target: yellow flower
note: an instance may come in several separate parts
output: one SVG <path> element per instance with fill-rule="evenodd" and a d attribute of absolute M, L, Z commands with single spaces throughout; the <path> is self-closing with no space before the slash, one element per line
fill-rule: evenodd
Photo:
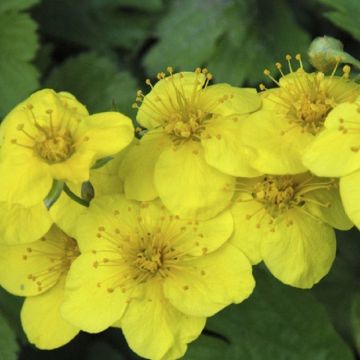
<path fill-rule="evenodd" d="M 360 190 L 359 186 L 360 174 L 360 97 L 358 97 L 354 103 L 345 103 L 340 105 L 330 113 L 325 122 L 325 129 L 307 149 L 303 159 L 305 165 L 313 172 L 318 175 L 341 177 L 340 182 L 340 192 L 346 212 L 358 228 L 360 228 Z"/>
<path fill-rule="evenodd" d="M 54 179 L 78 183 L 88 180 L 90 168 L 97 159 L 116 153 L 126 146 L 131 140 L 133 136 L 133 131 L 130 119 L 118 113 L 112 112 L 102 113 L 89 116 L 86 108 L 69 93 L 57 93 L 50 89 L 46 89 L 37 92 L 14 108 L 8 115 L 1 126 L 3 139 L 2 150 L 2 160 L 0 166 L 0 201 L 7 201 L 29 207 L 41 203 L 50 190 Z"/>
<path fill-rule="evenodd" d="M 78 184 L 68 183 L 70 190 L 77 196 L 81 198 L 83 197 L 85 188 L 90 187 L 93 191 L 95 197 L 107 195 L 119 194 L 123 193 L 123 182 L 121 176 L 118 172 L 125 155 L 137 140 L 134 139 L 133 143 L 128 147 L 124 149 L 113 157 L 113 159 L 101 167 L 90 171 L 89 183 Z M 60 196 L 51 208 L 49 212 L 52 219 L 58 226 L 71 236 L 76 237 L 77 220 L 82 213 L 86 212 L 87 208 L 70 198 L 66 193 L 62 192 Z"/>
<path fill-rule="evenodd" d="M 231 242 L 242 250 L 254 264 L 263 260 L 273 275 L 284 283 L 301 288 L 310 288 L 328 273 L 335 256 L 336 248 L 336 242 L 335 233 L 332 227 L 343 230 L 348 230 L 352 226 L 343 209 L 338 192 L 336 181 L 324 178 L 317 178 L 309 173 L 305 173 L 297 175 L 279 176 L 265 175 L 261 177 L 250 179 L 238 178 L 236 198 L 231 210 L 233 214 L 235 226 L 234 233 Z"/>
<path fill-rule="evenodd" d="M 228 211 L 206 222 L 182 220 L 177 216 L 172 215 L 158 202 L 140 204 L 126 199 L 122 195 L 108 197 L 97 198 L 92 202 L 88 212 L 80 217 L 78 232 L 79 245 L 82 253 L 78 259 L 74 261 L 68 276 L 62 314 L 67 320 L 83 330 L 93 333 L 102 331 L 115 323 L 121 327 L 131 348 L 141 356 L 153 359 L 172 359 L 181 357 L 186 351 L 187 343 L 193 340 L 199 335 L 205 324 L 205 317 L 212 315 L 231 303 L 239 303 L 250 295 L 254 286 L 250 263 L 244 255 L 227 241 L 233 230 L 232 215 Z"/>
<path fill-rule="evenodd" d="M 72 262 L 79 254 L 77 243 L 54 225 L 44 237 L 30 244 L 8 246 L 0 244 L 0 284 L 8 291 L 13 294 L 26 297 L 21 312 L 21 319 L 23 328 L 30 342 L 41 349 L 51 349 L 59 347 L 67 343 L 78 334 L 79 329 L 65 321 L 60 314 L 60 309 L 63 299 L 65 282 L 68 270 Z"/>
<path fill-rule="evenodd" d="M 291 58 L 288 54 L 287 58 L 289 65 L 290 73 L 285 76 L 280 63 L 275 64 L 281 74 L 279 82 L 270 74 L 269 70 L 265 70 L 265 74 L 277 84 L 278 88 L 262 91 L 263 109 L 249 117 L 243 122 L 242 135 L 242 142 L 251 147 L 257 153 L 252 163 L 254 167 L 263 173 L 274 174 L 295 174 L 307 171 L 302 162 L 302 156 L 307 145 L 311 144 L 323 129 L 325 120 L 331 110 L 335 108 L 341 103 L 354 101 L 360 93 L 360 86 L 348 78 L 350 70 L 349 65 L 343 68 L 344 73 L 342 77 L 335 76 L 336 66 L 331 75 L 326 77 L 322 72 L 308 73 L 303 69 L 300 55 L 295 56 L 300 64 L 300 68 L 294 71 L 291 64 Z M 262 84 L 261 88 L 266 89 Z"/>
<path fill-rule="evenodd" d="M 208 85 L 213 76 L 205 69 L 174 74 L 172 69 L 168 67 L 169 77 L 162 73 L 158 74 L 159 81 L 153 86 L 149 80 L 145 81 L 152 89 L 145 97 L 139 90 L 137 100 L 140 104 L 137 117 L 138 122 L 148 130 L 137 146 L 130 150 L 122 171 L 125 175 L 125 193 L 129 198 L 142 201 L 154 200 L 158 195 L 171 212 L 190 217 L 208 218 L 217 214 L 227 206 L 231 197 L 231 193 L 223 191 L 225 187 L 233 184 L 233 178 L 229 175 L 246 176 L 256 176 L 260 174 L 248 164 L 252 155 L 251 151 L 239 142 L 239 125 L 243 119 L 260 107 L 260 98 L 254 89 L 239 89 L 226 84 Z"/>

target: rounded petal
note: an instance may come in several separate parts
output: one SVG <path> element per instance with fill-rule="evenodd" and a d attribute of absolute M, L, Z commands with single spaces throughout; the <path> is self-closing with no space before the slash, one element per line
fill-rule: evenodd
<path fill-rule="evenodd" d="M 186 218 L 194 218 L 205 219 L 216 215 L 228 206 L 233 193 L 234 178 L 230 176 L 223 174 L 206 163 L 204 158 L 202 146 L 194 142 L 188 142 L 177 147 L 166 150 L 161 154 L 155 167 L 155 175 L 154 179 L 157 190 L 161 199 L 167 208 L 172 212 Z"/>
<path fill-rule="evenodd" d="M 46 241 L 39 240 L 30 244 L 16 245 L 9 246 L 3 245 L 0 246 L 0 260 L 1 268 L 7 271 L 0 271 L 0 284 L 8 291 L 13 294 L 21 296 L 32 296 L 42 294 L 57 283 L 61 275 L 62 269 L 51 271 L 46 276 L 46 283 L 42 282 L 37 282 L 44 276 L 44 272 L 53 267 L 53 263 L 51 257 L 45 255 L 54 252 L 53 243 Z"/>
<path fill-rule="evenodd" d="M 57 200 L 51 207 L 49 211 L 50 215 L 53 220 L 65 233 L 74 238 L 76 238 L 77 221 L 80 215 L 86 211 L 86 207 L 83 206 L 71 199 L 66 193 L 62 192 L 60 196 Z M 76 185 L 68 183 L 70 190 L 80 197 L 81 194 L 81 185 Z"/>
<path fill-rule="evenodd" d="M 261 110 L 247 117 L 242 123 L 241 141 L 254 150 L 256 154 L 255 158 L 252 162 L 252 166 L 259 171 L 263 173 L 280 175 L 287 174 L 295 174 L 307 171 L 302 163 L 301 159 L 304 149 L 313 139 L 313 135 L 301 131 L 301 127 L 289 124 L 285 117 L 269 111 Z"/>
<path fill-rule="evenodd" d="M 251 113 L 259 109 L 261 105 L 261 99 L 255 88 L 242 88 L 234 87 L 224 83 L 207 86 L 198 102 L 199 106 L 205 111 L 225 116 L 233 114 L 238 114 L 238 115 Z"/>
<path fill-rule="evenodd" d="M 125 193 L 128 198 L 140 201 L 147 201 L 155 199 L 158 195 L 154 183 L 154 173 L 155 165 L 162 151 L 170 146 L 171 143 L 167 135 L 155 130 L 149 132 L 136 144 L 129 150 L 120 168 L 120 172 L 124 179 L 124 189 Z"/>
<path fill-rule="evenodd" d="M 134 136 L 134 129 L 130 118 L 117 112 L 105 112 L 92 115 L 83 120 L 80 124 L 77 132 L 76 133 L 76 139 L 80 144 L 76 147 L 76 151 L 89 151 L 95 153 L 95 159 L 97 159 L 117 153 L 130 143 Z"/>
<path fill-rule="evenodd" d="M 360 168 L 360 151 L 353 151 L 360 146 L 360 133 L 343 133 L 336 129 L 325 129 L 307 148 L 303 157 L 303 162 L 307 168 L 311 170 L 315 174 L 319 176 L 333 176 L 337 177 L 346 175 Z"/>
<path fill-rule="evenodd" d="M 47 165 L 44 164 L 34 159 L 31 161 L 24 159 L 26 161 L 19 163 L 13 163 L 9 161 L 5 161 L 1 163 L 0 168 L 1 177 L 0 178 L 0 186 L 1 190 L 0 195 L 0 201 L 4 201 L 23 205 L 25 207 L 29 207 L 41 204 L 51 189 L 53 180 L 51 176 Z"/>
<path fill-rule="evenodd" d="M 132 301 L 121 320 L 120 324 L 126 339 L 131 349 L 142 357 L 150 358 L 155 360 L 166 359 L 169 352 L 173 352 L 177 356 L 170 359 L 181 357 L 185 352 L 187 344 L 197 338 L 204 327 L 206 319 L 202 317 L 194 317 L 183 314 L 174 308 L 164 297 L 162 293 L 161 286 L 154 280 L 146 285 L 146 296 L 142 299 Z"/>
<path fill-rule="evenodd" d="M 252 167 L 252 163 L 255 157 L 255 152 L 241 141 L 241 124 L 247 116 L 242 116 L 234 115 L 225 117 L 220 116 L 216 117 L 214 116 L 210 122 L 206 125 L 206 129 L 202 135 L 201 139 L 201 143 L 204 149 L 204 153 L 206 162 L 220 171 L 227 174 L 234 176 L 252 177 L 261 175 L 261 173 Z"/>
<path fill-rule="evenodd" d="M 122 274 L 117 267 L 109 266 L 97 266 L 96 263 L 99 262 L 99 255 L 90 253 L 81 255 L 73 262 L 67 277 L 65 291 L 65 296 L 61 311 L 62 316 L 69 322 L 80 329 L 91 333 L 95 333 L 103 331 L 121 318 L 127 306 L 130 294 L 119 291 L 109 291 L 110 286 L 112 288 L 117 279 L 121 279 Z"/>
<path fill-rule="evenodd" d="M 340 190 L 341 196 L 345 210 L 348 215 L 355 225 L 360 229 L 360 193 L 359 189 L 360 179 L 360 171 L 357 171 L 352 174 L 345 176 L 340 179 Z"/>
<path fill-rule="evenodd" d="M 324 277 L 330 269 L 335 257 L 336 249 L 336 239 L 334 230 L 328 225 L 305 214 L 297 210 L 290 210 L 286 216 L 277 218 L 276 222 L 275 231 L 269 231 L 268 235 L 263 239 L 261 250 L 262 256 L 266 265 L 272 274 L 281 281 L 286 284 L 301 288 L 310 288 Z"/>
<path fill-rule="evenodd" d="M 52 221 L 47 209 L 43 203 L 28 208 L 15 204 L 9 204 L 4 202 L 0 202 L 0 243 L 11 245 L 34 242 L 46 234 L 52 224 Z"/>
<path fill-rule="evenodd" d="M 252 269 L 249 261 L 242 252 L 230 244 L 225 244 L 216 251 L 204 256 L 190 260 L 185 263 L 173 272 L 171 277 L 165 279 L 164 286 L 164 294 L 171 304 L 183 313 L 194 316 L 211 316 L 232 303 L 240 303 L 252 293 L 255 283 L 252 273 Z"/>
<path fill-rule="evenodd" d="M 238 199 L 231 208 L 234 221 L 234 231 L 230 241 L 233 245 L 239 249 L 248 257 L 252 264 L 257 264 L 262 260 L 261 253 L 261 242 L 263 238 L 269 231 L 268 225 L 272 218 L 267 214 L 265 210 L 259 211 L 264 206 L 255 201 L 245 200 Z"/>
<path fill-rule="evenodd" d="M 350 229 L 353 225 L 351 221 L 346 214 L 340 197 L 339 188 L 332 188 L 330 189 L 319 189 L 313 192 L 309 193 L 310 202 L 306 203 L 307 210 L 312 214 L 331 226 L 337 229 L 345 231 Z"/>
<path fill-rule="evenodd" d="M 61 280 L 54 287 L 43 294 L 27 298 L 24 303 L 21 312 L 21 319 L 23 328 L 30 343 L 34 344 L 37 348 L 50 350 L 57 348 L 66 344 L 74 338 L 78 334 L 79 329 L 65 321 L 61 316 L 60 311 L 60 307 L 63 301 L 65 279 L 64 275 Z"/>
<path fill-rule="evenodd" d="M 76 238 L 82 253 L 88 252 L 92 252 L 97 249 L 102 250 L 109 247 L 109 243 L 107 239 L 102 237 L 98 237 L 99 231 L 99 227 L 102 227 L 108 231 L 113 231 L 119 227 L 125 232 L 131 233 L 131 230 L 136 229 L 138 225 L 138 220 L 140 203 L 135 202 L 127 199 L 122 195 L 110 195 L 92 199 L 90 206 L 79 218 L 77 224 Z"/>
<path fill-rule="evenodd" d="M 233 219 L 229 211 L 223 211 L 222 213 L 206 221 L 180 221 L 180 224 L 182 235 L 178 236 L 173 245 L 179 249 L 184 249 L 184 252 L 192 256 L 201 256 L 205 253 L 208 254 L 216 250 L 226 242 L 230 237 L 233 231 Z"/>

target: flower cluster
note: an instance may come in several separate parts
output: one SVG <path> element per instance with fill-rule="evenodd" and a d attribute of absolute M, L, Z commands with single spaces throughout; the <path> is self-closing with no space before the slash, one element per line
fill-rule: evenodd
<path fill-rule="evenodd" d="M 288 54 L 289 73 L 285 74 L 281 64 L 275 64 L 281 75 L 279 81 L 267 70 L 263 71 L 278 87 L 269 90 L 262 84 L 260 94 L 255 89 L 234 87 L 228 84 L 211 84 L 212 74 L 206 69 L 175 73 L 171 67 L 157 75 L 157 82 L 145 81 L 151 90 L 146 94 L 139 90 L 134 105 L 139 126 L 136 131 L 130 119 L 118 112 L 111 112 L 89 115 L 85 107 L 71 94 L 47 89 L 36 92 L 12 110 L 3 121 L 0 128 L 0 285 L 13 294 L 26 297 L 21 313 L 22 324 L 30 342 L 42 349 L 51 349 L 64 345 L 82 331 L 97 333 L 111 327 L 120 328 L 131 348 L 142 357 L 161 360 L 182 358 L 188 344 L 199 336 L 205 325 L 206 319 L 230 304 L 241 302 L 250 296 L 255 285 L 251 267 L 263 261 L 272 274 L 286 285 L 309 289 L 328 273 L 336 253 L 335 229 L 346 230 L 355 225 L 360 228 L 360 192 L 357 185 L 360 180 L 360 86 L 349 78 L 350 66 L 344 66 L 342 76 L 337 75 L 337 63 L 329 76 L 319 72 L 309 73 L 304 70 L 300 55 L 296 55 L 297 70 Z"/>

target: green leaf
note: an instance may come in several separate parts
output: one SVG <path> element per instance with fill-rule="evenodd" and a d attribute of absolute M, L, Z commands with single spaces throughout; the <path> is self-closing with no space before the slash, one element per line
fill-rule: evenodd
<path fill-rule="evenodd" d="M 70 0 L 63 0 L 59 1 L 44 1 L 34 10 L 34 15 L 41 27 L 43 33 L 64 41 L 72 45 L 78 45 L 99 51 L 105 51 L 110 47 L 119 47 L 135 53 L 142 45 L 149 33 L 153 23 L 157 19 L 148 13 L 138 12 L 137 11 L 131 12 L 124 10 L 114 0 L 98 1 L 80 0 L 76 1 Z"/>
<path fill-rule="evenodd" d="M 265 2 L 260 0 L 248 0 L 240 2 L 235 1 L 232 7 L 226 12 L 227 27 L 208 63 L 209 68 L 213 73 L 217 82 L 225 81 L 235 85 L 240 85 L 246 82 L 255 85 L 266 80 L 263 74 L 264 68 L 274 68 L 274 63 L 282 60 L 287 53 L 292 54 L 301 53 L 305 54 L 310 41 L 308 34 L 297 24 L 293 13 L 287 2 L 280 0 L 269 0 Z"/>
<path fill-rule="evenodd" d="M 354 228 L 350 231 L 344 232 L 337 232 L 337 255 L 331 270 L 329 274 L 312 290 L 313 294 L 324 304 L 337 330 L 349 344 L 353 345 L 354 341 L 351 320 L 351 311 L 354 298 L 359 291 L 360 268 L 359 257 L 360 252 L 359 231 Z"/>
<path fill-rule="evenodd" d="M 45 86 L 52 88 L 58 91 L 67 91 L 73 94 L 83 103 L 87 106 L 90 112 L 111 111 L 114 104 L 117 110 L 123 113 L 130 115 L 135 114 L 131 106 L 134 101 L 136 94 L 136 83 L 130 73 L 125 71 L 120 71 L 115 63 L 107 57 L 101 56 L 94 53 L 86 53 L 67 60 L 57 68 L 53 70 L 45 82 Z"/>
<path fill-rule="evenodd" d="M 214 334 L 220 334 L 219 338 L 195 343 L 191 345 L 185 359 L 208 360 L 222 359 L 227 360 L 240 359 L 263 360 L 273 359 L 280 360 L 302 360 L 306 359 L 329 360 L 349 360 L 353 359 L 352 353 L 335 331 L 324 309 L 311 295 L 308 291 L 291 288 L 282 284 L 271 276 L 260 271 L 256 271 L 256 278 L 257 282 L 255 290 L 252 296 L 242 304 L 230 306 L 215 316 L 209 319 L 206 328 Z M 224 346 L 218 345 L 222 337 Z"/>
<path fill-rule="evenodd" d="M 19 349 L 16 339 L 16 335 L 15 334 L 8 324 L 4 316 L 0 313 L 0 360 L 17 360 L 17 353 Z"/>
<path fill-rule="evenodd" d="M 7 11 L 16 11 L 26 9 L 38 3 L 39 3 L 40 0 L 1 0 L 0 5 L 0 13 Z"/>
<path fill-rule="evenodd" d="M 360 292 L 354 296 L 352 305 L 351 310 L 351 321 L 353 334 L 355 341 L 355 342 L 357 349 L 358 354 L 360 354 Z"/>
<path fill-rule="evenodd" d="M 26 14 L 14 12 L 0 12 L 0 72 L 1 76 L 0 89 L 0 117 L 7 113 L 11 108 L 28 95 L 38 87 L 38 73 L 36 69 L 30 62 L 34 57 L 38 46 L 36 31 L 36 23 Z"/>
<path fill-rule="evenodd" d="M 171 3 L 169 11 L 161 20 L 158 26 L 156 34 L 159 40 L 150 50 L 145 56 L 144 63 L 149 74 L 155 74 L 160 71 L 164 70 L 168 65 L 183 70 L 192 70 L 204 64 L 214 50 L 216 40 L 220 36 L 223 31 L 225 19 L 223 15 L 225 10 L 228 6 L 229 1 L 215 0 L 176 0 Z"/>
<path fill-rule="evenodd" d="M 25 342 L 26 338 L 22 328 L 20 317 L 20 313 L 24 298 L 20 297 L 14 296 L 5 291 L 4 289 L 0 288 L 0 313 L 4 316 L 14 332 L 16 333 L 18 338 L 23 342 Z M 2 360 L 1 355 L 0 358 Z"/>
<path fill-rule="evenodd" d="M 336 25 L 348 32 L 355 38 L 360 41 L 360 29 L 359 25 L 360 11 L 360 4 L 358 0 L 320 0 L 318 1 L 328 6 L 332 9 L 324 12 L 324 16 L 330 20 Z"/>
<path fill-rule="evenodd" d="M 163 1 L 161 0 L 145 0 L 147 1 L 141 0 L 91 0 L 91 3 L 95 6 L 109 6 L 113 7 L 118 6 L 126 7 L 143 10 L 152 10 L 150 11 L 158 10 L 162 9 L 163 5 Z"/>

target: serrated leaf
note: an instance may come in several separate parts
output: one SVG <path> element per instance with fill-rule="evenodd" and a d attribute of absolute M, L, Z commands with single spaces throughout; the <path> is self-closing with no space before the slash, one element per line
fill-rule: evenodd
<path fill-rule="evenodd" d="M 156 33 L 159 40 L 150 50 L 146 55 L 144 61 L 148 74 L 154 74 L 165 69 L 169 65 L 182 70 L 191 70 L 204 64 L 214 50 L 216 40 L 223 31 L 224 25 L 224 19 L 223 15 L 225 10 L 229 5 L 229 1 L 215 0 L 176 0 L 171 3 L 169 11 L 161 20 L 158 26 Z"/>
<path fill-rule="evenodd" d="M 19 349 L 16 339 L 16 335 L 10 327 L 5 317 L 0 313 L 0 360 L 17 360 L 17 353 Z"/>
<path fill-rule="evenodd" d="M 90 112 L 111 111 L 114 104 L 117 110 L 126 114 L 134 114 L 131 106 L 134 101 L 136 93 L 136 83 L 130 73 L 124 71 L 120 71 L 115 63 L 107 57 L 101 56 L 94 53 L 86 53 L 69 59 L 59 67 L 53 70 L 45 82 L 45 86 L 52 88 L 58 91 L 67 91 L 73 94 L 83 103 L 87 106 Z"/>
<path fill-rule="evenodd" d="M 26 9 L 38 3 L 39 3 L 40 0 L 1 0 L 0 5 L 0 13 L 7 11 L 17 11 L 21 10 Z"/>
<path fill-rule="evenodd" d="M 99 1 L 79 0 L 75 2 L 72 0 L 64 0 L 60 1 L 44 1 L 34 10 L 34 16 L 40 24 L 43 33 L 62 40 L 72 45 L 78 45 L 91 49 L 95 49 L 102 52 L 110 47 L 118 47 L 126 49 L 131 53 L 140 48 L 148 35 L 153 22 L 154 18 L 147 13 L 135 12 L 121 11 L 121 8 L 114 5 L 114 1 Z"/>
<path fill-rule="evenodd" d="M 227 13 L 227 28 L 209 60 L 208 66 L 213 73 L 217 82 L 229 82 L 234 85 L 240 85 L 247 82 L 254 86 L 264 81 L 263 68 L 274 68 L 274 63 L 283 59 L 287 53 L 293 54 L 300 53 L 305 54 L 310 41 L 308 34 L 296 22 L 291 9 L 284 0 L 269 0 L 265 2 L 259 0 L 249 1 L 235 2 Z"/>
<path fill-rule="evenodd" d="M 209 360 L 217 360 L 222 351 L 221 359 L 226 360 L 240 359 L 263 360 L 275 359 L 280 360 L 302 360 L 306 359 L 329 360 L 352 360 L 353 357 L 350 350 L 335 331 L 324 309 L 307 291 L 291 288 L 280 283 L 270 275 L 257 271 L 256 276 L 257 283 L 253 295 L 242 304 L 230 306 L 215 316 L 209 319 L 206 328 L 215 334 L 219 334 L 226 339 L 220 351 L 218 342 L 222 339 L 208 340 L 205 344 L 208 349 L 203 349 L 201 343 L 191 345 L 184 359 Z M 210 350 L 214 346 L 214 353 Z"/>
<path fill-rule="evenodd" d="M 7 13 L 0 13 L 0 113 L 0 117 L 10 110 L 16 104 L 38 87 L 38 73 L 35 67 L 28 62 L 36 55 L 37 46 L 36 23 L 26 14 L 12 12 Z"/>
<path fill-rule="evenodd" d="M 358 40 L 360 41 L 360 29 L 359 25 L 360 11 L 360 4 L 358 0 L 319 0 L 319 2 L 323 3 L 332 9 L 324 12 L 324 16 L 331 20 L 333 23 L 351 34 Z"/>

